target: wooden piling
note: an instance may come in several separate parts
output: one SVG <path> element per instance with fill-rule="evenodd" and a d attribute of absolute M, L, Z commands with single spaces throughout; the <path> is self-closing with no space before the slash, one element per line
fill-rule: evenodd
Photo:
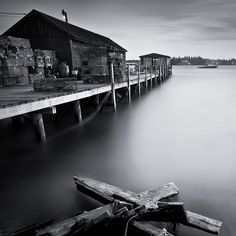
<path fill-rule="evenodd" d="M 150 76 L 150 86 L 152 90 L 152 77 L 153 67 L 151 65 Z"/>
<path fill-rule="evenodd" d="M 140 63 L 138 66 L 138 94 L 140 97 L 141 92 L 140 81 Z"/>
<path fill-rule="evenodd" d="M 145 81 L 146 91 L 146 93 L 148 89 L 148 85 L 147 74 L 147 65 L 145 65 Z"/>
<path fill-rule="evenodd" d="M 111 88 L 112 96 L 113 106 L 113 110 L 116 111 L 116 96 L 115 87 L 114 72 L 114 66 L 112 62 L 111 65 Z"/>
<path fill-rule="evenodd" d="M 95 94 L 94 102 L 97 109 L 99 106 L 100 98 L 98 93 L 96 96 Z"/>
<path fill-rule="evenodd" d="M 156 87 L 158 83 L 157 82 L 157 69 L 156 64 L 154 68 L 155 70 L 155 80 L 154 78 L 155 82 Z"/>
<path fill-rule="evenodd" d="M 46 140 L 46 135 L 44 126 L 43 117 L 41 113 L 37 112 L 33 113 L 32 114 L 33 124 L 36 137 L 40 142 L 45 142 Z"/>
<path fill-rule="evenodd" d="M 81 109 L 80 100 L 76 100 L 74 103 L 74 109 L 76 122 L 81 125 L 82 123 L 82 113 Z"/>
<path fill-rule="evenodd" d="M 162 74 L 161 71 L 162 73 L 161 68 L 161 63 L 159 66 L 159 82 L 161 85 L 162 81 Z"/>
<path fill-rule="evenodd" d="M 130 104 L 131 100 L 131 94 L 130 81 L 130 67 L 128 64 L 128 78 L 127 82 L 128 96 L 128 101 Z"/>

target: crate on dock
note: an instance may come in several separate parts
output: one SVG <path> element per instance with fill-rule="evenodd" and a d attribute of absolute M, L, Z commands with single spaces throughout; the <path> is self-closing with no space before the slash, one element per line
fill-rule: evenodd
<path fill-rule="evenodd" d="M 9 46 L 16 47 L 14 48 L 19 48 L 21 44 L 21 38 L 14 37 L 10 36 L 1 36 L 0 39 L 0 46 L 6 47 L 7 48 Z"/>
<path fill-rule="evenodd" d="M 19 64 L 18 57 L 16 56 L 11 55 L 11 56 L 1 58 L 1 62 L 2 66 L 9 67 L 14 67 L 19 66 Z"/>
<path fill-rule="evenodd" d="M 1 69 L 2 77 L 8 78 L 6 77 L 15 77 L 19 76 L 20 72 L 20 71 L 19 67 L 15 66 L 1 66 L 0 71 Z"/>

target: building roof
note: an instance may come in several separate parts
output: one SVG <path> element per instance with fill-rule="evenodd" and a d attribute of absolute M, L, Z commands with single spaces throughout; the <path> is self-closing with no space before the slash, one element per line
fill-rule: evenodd
<path fill-rule="evenodd" d="M 110 48 L 110 49 L 122 51 L 126 52 L 127 50 L 122 47 L 113 41 L 109 38 L 87 30 L 71 24 L 68 24 L 68 32 L 71 38 L 71 39 L 76 40 L 80 42 L 87 43 L 91 45 L 98 46 L 105 46 Z M 67 33 L 67 24 L 66 22 L 41 12 L 34 9 L 14 25 L 6 31 L 3 35 L 9 35 L 12 30 L 16 27 L 22 23 L 27 19 L 33 15 L 36 15 L 42 18 L 65 33 Z"/>
<path fill-rule="evenodd" d="M 149 54 L 148 54 L 140 56 L 140 57 L 153 58 L 171 58 L 171 57 L 166 55 L 155 53 L 151 53 Z"/>

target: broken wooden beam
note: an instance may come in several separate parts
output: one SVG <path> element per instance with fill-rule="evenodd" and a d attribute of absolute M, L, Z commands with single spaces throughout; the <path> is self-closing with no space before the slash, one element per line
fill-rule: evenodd
<path fill-rule="evenodd" d="M 136 205 L 136 206 L 140 205 L 144 205 L 147 209 L 157 209 L 158 205 L 148 198 L 145 198 L 142 196 L 133 192 L 125 190 L 121 188 L 99 181 L 82 176 L 74 176 L 75 183 L 77 187 L 77 189 L 100 201 L 104 203 L 110 202 L 114 199 L 116 199 L 128 202 Z"/>
<path fill-rule="evenodd" d="M 116 203 L 109 204 L 81 214 L 79 215 L 65 220 L 51 225 L 37 231 L 35 235 L 38 236 L 60 236 L 77 235 L 81 235 L 83 234 L 91 228 L 100 223 L 103 222 L 111 220 L 112 218 L 116 216 L 116 212 L 120 214 L 121 211 L 123 213 L 127 212 L 126 203 L 122 204 L 121 201 L 118 205 L 116 201 Z"/>
<path fill-rule="evenodd" d="M 190 227 L 199 229 L 206 232 L 214 234 L 219 234 L 220 229 L 222 225 L 222 222 L 196 213 L 191 212 L 185 209 L 184 204 L 183 202 L 163 202 L 159 201 L 158 204 L 158 209 L 146 212 L 142 215 L 143 219 L 150 220 L 155 220 L 163 222 L 165 222 L 180 223 Z M 153 196 L 153 199 L 155 199 L 155 196 Z"/>
<path fill-rule="evenodd" d="M 161 187 L 157 188 L 153 188 L 144 192 L 137 194 L 109 184 L 95 180 L 82 176 L 75 176 L 74 178 L 78 190 L 82 189 L 84 193 L 89 193 L 88 195 L 98 200 L 107 202 L 111 202 L 115 199 L 121 200 L 130 203 L 134 204 L 135 207 L 141 206 L 145 207 L 145 211 L 138 214 L 143 218 L 160 221 L 176 223 L 182 223 L 182 224 L 215 234 L 218 234 L 221 226 L 222 222 L 191 212 L 185 210 L 183 202 L 163 202 L 160 200 L 166 199 L 178 194 L 179 190 L 174 183 L 170 183 Z"/>
<path fill-rule="evenodd" d="M 186 211 L 188 221 L 185 225 L 202 230 L 203 230 L 207 232 L 215 234 L 219 234 L 220 229 L 222 225 L 222 222 L 214 219 L 208 218 L 210 217 L 203 216 L 199 214 L 188 211 Z"/>
<path fill-rule="evenodd" d="M 132 227 L 134 227 L 141 231 L 144 235 L 159 236 L 174 236 L 168 232 L 165 228 L 161 229 L 160 229 L 148 222 L 138 221 L 133 221 L 132 223 Z"/>
<path fill-rule="evenodd" d="M 179 193 L 179 190 L 176 185 L 172 182 L 170 183 L 169 183 L 160 187 L 158 187 L 152 188 L 139 194 L 141 197 L 146 198 L 150 198 L 154 203 L 158 203 L 158 201 L 175 196 L 176 195 Z"/>

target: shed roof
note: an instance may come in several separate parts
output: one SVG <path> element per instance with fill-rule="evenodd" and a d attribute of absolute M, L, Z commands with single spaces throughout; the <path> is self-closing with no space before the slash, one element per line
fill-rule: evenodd
<path fill-rule="evenodd" d="M 87 43 L 96 46 L 104 46 L 109 47 L 112 49 L 122 51 L 128 51 L 113 41 L 109 38 L 87 30 L 71 24 L 69 22 L 68 27 L 68 32 L 71 38 L 80 42 Z M 22 23 L 23 23 L 25 19 L 27 19 L 33 15 L 36 15 L 42 18 L 55 27 L 56 27 L 67 34 L 67 24 L 66 22 L 46 14 L 41 12 L 34 9 L 14 25 L 6 31 L 3 35 L 10 35 L 11 31 L 16 27 Z"/>
<path fill-rule="evenodd" d="M 153 58 L 172 58 L 170 56 L 156 53 L 149 53 L 151 54 L 146 54 L 139 57 Z"/>

